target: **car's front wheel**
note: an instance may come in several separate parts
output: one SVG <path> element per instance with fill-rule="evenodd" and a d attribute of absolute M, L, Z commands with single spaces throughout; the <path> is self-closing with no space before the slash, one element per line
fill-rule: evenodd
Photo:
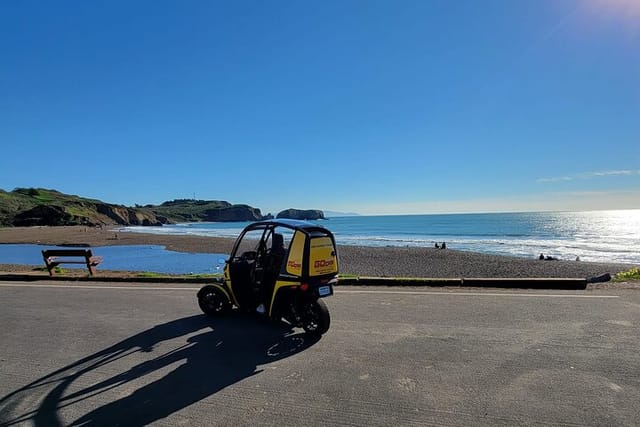
<path fill-rule="evenodd" d="M 213 286 L 207 286 L 198 292 L 198 302 L 199 306 L 204 313 L 209 316 L 218 316 L 227 313 L 231 308 L 231 303 L 225 294 L 219 289 Z"/>

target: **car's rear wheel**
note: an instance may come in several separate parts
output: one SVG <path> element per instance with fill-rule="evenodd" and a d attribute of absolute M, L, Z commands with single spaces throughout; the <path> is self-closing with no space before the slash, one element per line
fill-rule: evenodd
<path fill-rule="evenodd" d="M 302 327 L 308 335 L 315 336 L 320 336 L 328 331 L 330 324 L 330 316 L 329 311 L 325 303 L 321 300 L 317 300 L 306 304 L 302 313 Z"/>

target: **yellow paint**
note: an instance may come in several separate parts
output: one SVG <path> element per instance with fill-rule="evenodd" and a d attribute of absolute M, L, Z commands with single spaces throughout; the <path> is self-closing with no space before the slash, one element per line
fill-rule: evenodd
<path fill-rule="evenodd" d="M 287 260 L 286 271 L 290 274 L 297 276 L 302 276 L 302 264 L 304 252 L 305 238 L 305 234 L 299 231 L 296 231 L 293 237 L 290 247 L 289 252 L 289 256 Z"/>
<path fill-rule="evenodd" d="M 311 240 L 310 247 L 309 274 L 310 276 L 314 276 L 337 273 L 337 261 L 335 249 L 332 241 L 330 237 L 316 237 Z"/>
<path fill-rule="evenodd" d="M 271 296 L 271 301 L 269 307 L 269 315 L 271 315 L 272 314 L 273 306 L 275 299 L 275 297 L 280 289 L 286 287 L 295 286 L 300 284 L 299 282 L 283 281 L 277 280 L 275 286 L 274 285 L 274 290 Z"/>
<path fill-rule="evenodd" d="M 230 275 L 229 267 L 229 263 L 226 263 L 223 272 L 224 270 L 224 280 L 225 286 L 223 287 L 224 286 L 215 285 L 222 289 L 229 298 L 230 294 L 230 300 L 234 305 L 239 306 L 239 305 L 235 296 L 232 289 L 232 285 Z"/>

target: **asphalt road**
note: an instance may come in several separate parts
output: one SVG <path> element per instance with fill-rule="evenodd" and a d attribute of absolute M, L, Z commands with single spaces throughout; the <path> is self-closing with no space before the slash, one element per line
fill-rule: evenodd
<path fill-rule="evenodd" d="M 214 321 L 199 314 L 193 285 L 103 284 L 55 282 L 22 283 L 0 282 L 0 426 L 113 425 L 359 425 L 637 425 L 640 421 L 640 291 L 533 291 L 364 288 L 340 288 L 327 302 L 333 319 L 330 331 L 318 341 L 310 341 L 300 332 L 253 317 L 235 315 Z"/>

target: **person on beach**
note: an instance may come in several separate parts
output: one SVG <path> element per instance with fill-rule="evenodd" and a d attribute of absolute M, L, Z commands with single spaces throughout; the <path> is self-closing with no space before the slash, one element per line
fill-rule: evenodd
<path fill-rule="evenodd" d="M 442 242 L 441 249 L 446 249 L 446 242 Z"/>
<path fill-rule="evenodd" d="M 439 245 L 437 241 L 435 244 L 435 248 L 438 249 L 441 247 Z"/>
<path fill-rule="evenodd" d="M 542 253 L 541 252 L 538 259 L 540 260 L 544 260 L 545 258 L 544 254 Z"/>

